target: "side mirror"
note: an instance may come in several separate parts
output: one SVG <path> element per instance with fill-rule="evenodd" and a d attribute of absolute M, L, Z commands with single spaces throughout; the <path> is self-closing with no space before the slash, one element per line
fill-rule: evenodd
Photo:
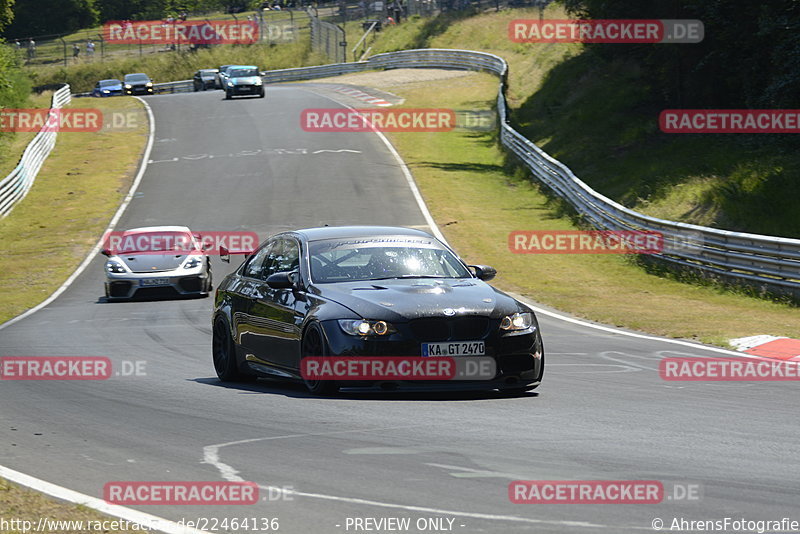
<path fill-rule="evenodd" d="M 221 261 L 226 263 L 230 263 L 230 254 L 228 249 L 223 246 L 220 246 L 219 255 Z"/>
<path fill-rule="evenodd" d="M 469 265 L 475 272 L 476 277 L 481 280 L 486 281 L 493 279 L 497 273 L 496 269 L 490 266 L 486 265 Z"/>
<path fill-rule="evenodd" d="M 274 273 L 267 278 L 266 282 L 269 287 L 273 289 L 293 289 L 295 286 L 295 272 L 277 272 L 279 273 Z"/>
<path fill-rule="evenodd" d="M 103 255 L 109 257 L 112 255 L 109 249 L 105 248 L 104 248 L 99 252 Z"/>

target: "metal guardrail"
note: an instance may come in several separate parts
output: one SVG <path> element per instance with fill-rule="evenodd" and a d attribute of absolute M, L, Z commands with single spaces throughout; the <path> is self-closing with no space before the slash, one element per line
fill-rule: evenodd
<path fill-rule="evenodd" d="M 677 266 L 688 268 L 727 281 L 750 283 L 774 293 L 789 294 L 796 298 L 800 297 L 800 239 L 783 238 L 722 230 L 650 217 L 625 207 L 595 191 L 582 181 L 565 165 L 552 157 L 511 127 L 504 93 L 508 71 L 507 63 L 499 56 L 474 51 L 447 49 L 421 49 L 379 54 L 371 57 L 366 61 L 264 72 L 264 81 L 268 83 L 305 80 L 375 69 L 410 68 L 440 68 L 492 72 L 501 78 L 497 100 L 501 144 L 521 160 L 537 179 L 570 204 L 591 225 L 600 230 L 658 232 L 663 236 L 664 250 L 653 256 Z"/>
<path fill-rule="evenodd" d="M 378 54 L 364 61 L 268 71 L 261 74 L 265 84 L 307 80 L 377 69 L 410 68 L 439 68 L 490 72 L 500 77 L 497 105 L 500 122 L 500 143 L 521 160 L 534 176 L 567 202 L 591 225 L 601 230 L 658 232 L 663 236 L 664 246 L 662 253 L 651 255 L 669 263 L 729 281 L 750 283 L 770 292 L 800 297 L 800 240 L 728 231 L 655 218 L 631 210 L 595 191 L 574 175 L 567 166 L 553 158 L 509 125 L 505 94 L 508 66 L 501 57 L 486 53 L 451 49 L 421 49 Z M 192 91 L 191 80 L 156 85 L 157 92 L 177 92 Z"/>
<path fill-rule="evenodd" d="M 18 202 L 27 195 L 44 161 L 48 156 L 55 144 L 57 132 L 45 125 L 36 135 L 26 148 L 18 164 L 10 174 L 0 181 L 0 217 L 6 217 Z M 51 109 L 48 115 L 48 121 L 56 110 L 69 103 L 71 99 L 70 89 L 67 84 L 53 93 Z"/>

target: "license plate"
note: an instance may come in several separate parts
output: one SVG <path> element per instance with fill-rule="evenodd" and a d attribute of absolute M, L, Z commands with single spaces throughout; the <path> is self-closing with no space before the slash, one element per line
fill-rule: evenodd
<path fill-rule="evenodd" d="M 151 279 L 141 279 L 139 283 L 140 287 L 151 286 L 157 286 L 170 285 L 170 282 L 168 278 L 153 278 Z"/>
<path fill-rule="evenodd" d="M 485 343 L 482 341 L 469 341 L 467 342 L 451 342 L 429 343 L 422 343 L 422 357 L 458 356 L 473 356 L 485 354 Z"/>

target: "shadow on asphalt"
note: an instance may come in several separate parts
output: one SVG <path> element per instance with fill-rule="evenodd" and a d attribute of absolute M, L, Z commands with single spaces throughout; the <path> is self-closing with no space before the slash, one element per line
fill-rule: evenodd
<path fill-rule="evenodd" d="M 503 393 L 491 390 L 487 391 L 447 391 L 425 392 L 412 391 L 408 392 L 358 392 L 348 391 L 329 396 L 319 396 L 309 393 L 303 384 L 287 381 L 279 381 L 261 378 L 254 382 L 230 383 L 223 382 L 216 378 L 196 378 L 191 380 L 204 385 L 240 391 L 241 394 L 263 394 L 280 395 L 291 398 L 322 400 L 331 402 L 345 400 L 380 401 L 398 400 L 403 401 L 454 401 L 507 400 L 513 398 L 537 398 L 539 393 L 535 391 L 513 394 Z"/>

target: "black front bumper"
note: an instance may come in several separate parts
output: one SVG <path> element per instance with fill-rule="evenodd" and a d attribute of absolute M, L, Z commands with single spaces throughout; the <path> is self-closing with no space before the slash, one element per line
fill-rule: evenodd
<path fill-rule="evenodd" d="M 125 94 L 131 95 L 138 94 L 154 94 L 154 90 L 152 86 L 149 87 L 145 86 L 133 86 L 125 89 Z"/>
<path fill-rule="evenodd" d="M 336 321 L 325 321 L 321 323 L 325 333 L 329 356 L 393 356 L 422 357 L 422 343 L 435 342 L 485 341 L 485 356 L 493 358 L 497 369 L 495 377 L 490 380 L 458 380 L 440 381 L 424 380 L 402 381 L 338 381 L 340 388 L 422 391 L 445 390 L 524 389 L 536 386 L 542 381 L 544 362 L 544 349 L 538 326 L 523 333 L 501 334 L 498 320 L 489 319 L 485 329 L 459 331 L 455 327 L 449 331 L 460 334 L 455 338 L 442 332 L 438 337 L 432 329 L 427 334 L 433 337 L 423 339 L 414 335 L 415 330 L 408 324 L 394 324 L 398 331 L 391 335 L 366 337 L 352 336 L 343 332 Z"/>

